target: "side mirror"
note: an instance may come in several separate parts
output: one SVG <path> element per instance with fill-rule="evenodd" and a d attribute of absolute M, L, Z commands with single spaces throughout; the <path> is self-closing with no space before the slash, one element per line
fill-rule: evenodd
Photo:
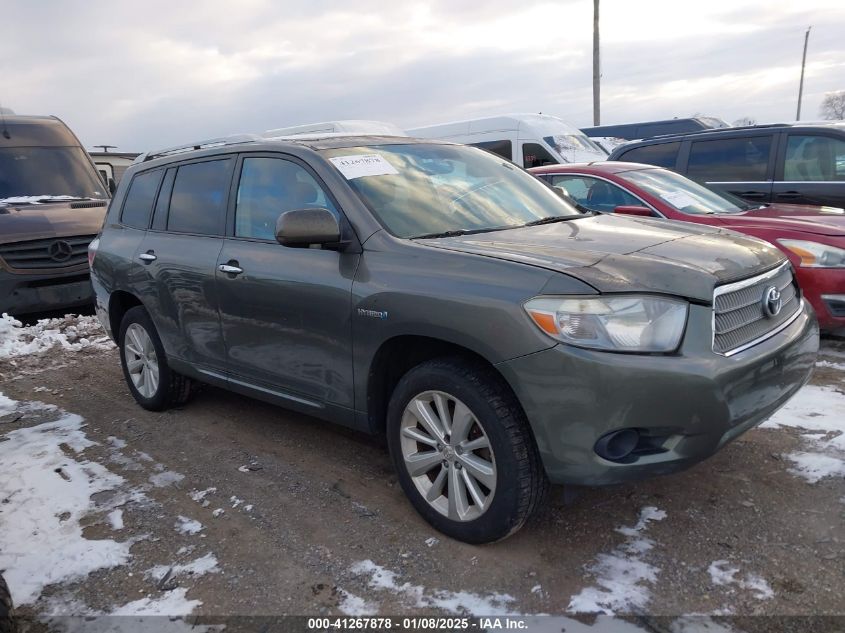
<path fill-rule="evenodd" d="M 340 239 L 340 227 L 337 219 L 327 208 L 308 208 L 283 212 L 276 221 L 276 238 L 279 243 L 286 246 L 339 243 Z"/>
<path fill-rule="evenodd" d="M 654 217 L 653 211 L 650 208 L 642 206 L 627 205 L 615 206 L 613 213 L 647 217 Z"/>

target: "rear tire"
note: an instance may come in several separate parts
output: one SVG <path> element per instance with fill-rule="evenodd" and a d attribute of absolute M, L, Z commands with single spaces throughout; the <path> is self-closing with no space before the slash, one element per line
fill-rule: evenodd
<path fill-rule="evenodd" d="M 0 633 L 16 633 L 18 630 L 14 616 L 14 609 L 9 588 L 4 578 L 0 574 Z"/>
<path fill-rule="evenodd" d="M 434 527 L 448 536 L 468 543 L 479 544 L 503 539 L 520 529 L 541 503 L 548 489 L 548 483 L 527 419 L 510 387 L 494 369 L 482 363 L 458 357 L 429 360 L 408 371 L 396 386 L 389 402 L 387 424 L 388 445 L 401 486 L 418 512 Z"/>
<path fill-rule="evenodd" d="M 127 311 L 122 320 L 118 339 L 121 363 L 125 379 L 132 395 L 143 408 L 154 411 L 159 411 L 184 404 L 191 398 L 195 391 L 196 384 L 193 380 L 170 369 L 163 346 L 150 316 L 143 307 L 137 306 Z"/>

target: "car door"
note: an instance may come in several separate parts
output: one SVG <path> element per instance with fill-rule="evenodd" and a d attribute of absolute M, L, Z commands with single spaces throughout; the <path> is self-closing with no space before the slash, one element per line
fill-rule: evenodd
<path fill-rule="evenodd" d="M 239 161 L 236 197 L 227 238 L 218 259 L 217 281 L 223 336 L 227 349 L 229 381 L 235 386 L 241 383 L 255 386 L 294 403 L 316 406 L 328 403 L 351 409 L 353 405 L 351 329 L 351 287 L 360 255 L 321 248 L 281 246 L 274 238 L 277 217 L 284 211 L 313 207 L 327 208 L 340 219 L 341 214 L 333 199 L 311 169 L 298 159 L 278 154 L 244 154 Z"/>
<path fill-rule="evenodd" d="M 151 228 L 147 233 L 137 253 L 137 258 L 142 262 L 140 292 L 170 358 L 191 365 L 195 370 L 225 372 L 226 356 L 220 330 L 215 272 L 219 253 L 222 247 L 226 213 L 235 157 L 228 156 L 183 163 L 167 170 L 160 191 Z"/>
<path fill-rule="evenodd" d="M 752 202 L 771 202 L 772 184 L 774 168 L 774 133 L 753 133 L 747 135 L 691 139 L 686 167 L 683 173 L 690 179 L 706 184 L 713 188 L 727 191 Z"/>
<path fill-rule="evenodd" d="M 773 201 L 781 203 L 835 206 L 845 208 L 845 137 L 829 135 L 824 133 L 790 132 L 785 135 L 782 153 L 780 152 L 776 177 L 773 187 Z"/>

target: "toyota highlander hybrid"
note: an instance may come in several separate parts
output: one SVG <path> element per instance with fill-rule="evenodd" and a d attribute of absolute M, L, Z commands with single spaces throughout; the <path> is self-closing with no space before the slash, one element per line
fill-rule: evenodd
<path fill-rule="evenodd" d="M 278 139 L 243 136 L 140 156 L 121 181 L 101 234 L 90 247 L 98 316 L 117 343 L 128 388 L 142 407 L 157 410 L 187 402 L 198 382 L 209 383 L 385 437 L 403 489 L 423 518 L 448 535 L 474 544 L 503 538 L 517 530 L 540 504 L 548 483 L 602 485 L 675 472 L 701 461 L 772 414 L 807 381 L 818 350 L 818 328 L 811 308 L 803 301 L 786 256 L 767 243 L 716 228 L 641 218 L 583 214 L 516 165 L 477 148 L 397 137 L 331 136 Z"/>

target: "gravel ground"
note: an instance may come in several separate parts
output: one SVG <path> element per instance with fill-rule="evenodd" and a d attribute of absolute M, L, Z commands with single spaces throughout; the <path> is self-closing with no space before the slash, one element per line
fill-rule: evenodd
<path fill-rule="evenodd" d="M 0 435 L 57 420 L 63 410 L 85 418 L 78 432 L 92 443 L 81 449 L 69 441 L 60 446 L 69 462 L 96 464 L 123 481 L 92 495 L 91 505 L 78 520 L 83 545 L 96 542 L 120 543 L 127 556 L 80 577 L 67 577 L 46 585 L 18 609 L 22 615 L 116 613 L 120 612 L 211 615 L 474 614 L 571 614 L 597 604 L 615 614 L 677 617 L 684 614 L 785 615 L 845 615 L 845 471 L 812 482 L 796 470 L 790 454 L 818 451 L 818 441 L 837 437 L 836 431 L 812 435 L 795 428 L 755 428 L 709 460 L 681 474 L 628 485 L 572 491 L 555 488 L 543 511 L 519 533 L 500 543 L 478 547 L 451 541 L 433 530 L 415 514 L 398 485 L 385 450 L 376 440 L 219 389 L 206 388 L 186 407 L 163 413 L 146 412 L 134 403 L 124 383 L 115 350 L 94 346 L 0 359 L 0 391 L 18 403 L 0 407 Z M 812 384 L 829 388 L 834 397 L 845 394 L 845 345 L 827 340 Z M 701 628 L 688 630 L 769 630 L 765 617 L 733 622 L 734 629 Z M 11 493 L 0 505 L 0 526 L 16 500 Z M 647 630 L 685 631 L 670 619 Z M 8 563 L 3 572 L 13 585 L 14 571 Z M 27 547 L 6 542 L 1 551 Z M 59 411 L 27 402 L 55 404 Z M 62 495 L 58 478 L 51 490 Z"/>

